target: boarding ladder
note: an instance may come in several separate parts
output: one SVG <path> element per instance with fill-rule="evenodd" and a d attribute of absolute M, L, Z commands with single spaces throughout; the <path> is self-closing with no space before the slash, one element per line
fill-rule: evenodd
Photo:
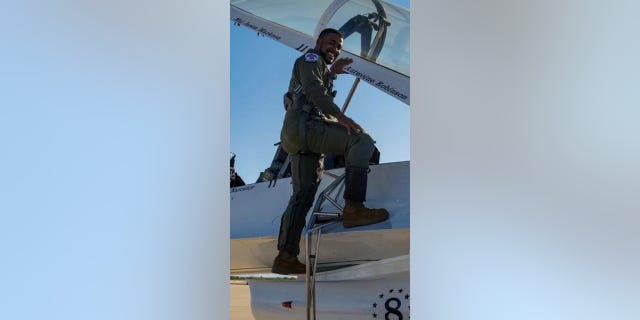
<path fill-rule="evenodd" d="M 343 207 L 339 204 L 338 199 L 344 190 L 344 184 L 345 174 L 337 175 L 325 171 L 324 174 L 334 179 L 319 195 L 313 208 L 312 214 L 306 226 L 306 310 L 307 320 L 316 319 L 316 301 L 315 290 L 317 262 L 321 234 L 323 229 L 339 222 L 342 218 Z M 322 212 L 324 203 L 328 203 L 338 209 L 338 213 Z M 314 233 L 315 235 L 315 247 L 313 241 Z"/>
<path fill-rule="evenodd" d="M 321 233 L 323 229 L 340 221 L 342 218 L 343 207 L 338 203 L 338 197 L 344 192 L 344 186 L 345 174 L 338 176 L 325 171 L 325 175 L 332 177 L 335 180 L 325 188 L 320 194 L 314 206 L 312 214 L 306 227 L 306 240 L 307 244 L 306 259 L 306 308 L 307 320 L 316 319 L 315 279 L 318 253 Z M 383 45 L 387 27 L 390 25 L 386 19 L 386 14 L 382 6 L 378 0 L 373 0 L 376 7 L 377 15 L 380 20 L 377 33 L 368 52 L 361 52 L 361 56 L 366 57 L 371 60 L 375 61 Z M 348 94 L 341 111 L 345 113 L 348 106 L 361 78 L 356 78 L 352 87 Z M 338 209 L 338 213 L 321 212 L 324 202 L 329 203 Z M 312 239 L 314 234 L 316 234 L 315 250 L 313 250 Z"/>

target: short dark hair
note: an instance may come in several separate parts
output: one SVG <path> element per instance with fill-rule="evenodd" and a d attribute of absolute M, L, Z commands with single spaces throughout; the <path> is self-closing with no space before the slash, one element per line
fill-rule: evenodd
<path fill-rule="evenodd" d="M 335 29 L 331 28 L 324 28 L 326 29 L 322 30 L 318 36 L 318 39 L 322 38 L 324 35 L 332 33 L 335 34 L 339 35 L 342 38 L 344 38 L 344 35 L 339 31 Z"/>

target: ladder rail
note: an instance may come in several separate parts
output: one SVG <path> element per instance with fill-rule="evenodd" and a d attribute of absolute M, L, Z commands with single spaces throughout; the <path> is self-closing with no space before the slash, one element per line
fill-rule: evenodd
<path fill-rule="evenodd" d="M 314 259 L 313 270 L 314 272 L 313 277 L 312 290 L 313 294 L 312 296 L 313 300 L 312 302 L 313 308 L 313 319 L 316 319 L 316 292 L 315 290 L 316 286 L 316 282 L 315 280 L 317 268 L 317 255 L 318 253 L 322 228 L 321 228 L 317 230 L 316 242 L 316 246 L 315 250 L 316 256 Z"/>
<path fill-rule="evenodd" d="M 341 176 L 326 173 L 335 180 L 327 186 L 320 194 L 317 199 L 313 209 L 312 214 L 306 227 L 306 272 L 305 276 L 306 286 L 306 310 L 307 320 L 316 319 L 316 277 L 317 263 L 321 237 L 323 229 L 336 223 L 341 220 L 343 207 L 338 202 L 338 197 L 343 191 L 345 176 L 344 172 Z M 326 201 L 338 209 L 340 213 L 323 212 L 320 210 Z M 327 221 L 319 221 L 319 218 L 330 219 Z M 315 246 L 313 244 L 313 239 L 316 233 Z M 335 191 L 335 198 L 330 197 Z"/>
<path fill-rule="evenodd" d="M 313 299 L 312 296 L 313 293 L 311 289 L 312 278 L 312 274 L 311 270 L 312 262 L 311 260 L 315 257 L 311 253 L 312 241 L 311 239 L 312 235 L 310 232 L 307 236 L 307 243 L 306 266 L 306 273 L 305 277 L 306 285 L 306 316 L 307 320 L 311 320 L 311 316 L 310 312 L 312 308 L 310 304 Z"/>
<path fill-rule="evenodd" d="M 324 201 L 328 201 L 339 210 L 338 216 L 341 217 L 343 208 L 337 201 L 337 198 L 344 188 L 340 186 L 344 184 L 345 175 L 343 174 L 339 176 L 330 176 L 335 179 L 332 183 L 327 186 L 319 195 L 316 201 L 313 209 L 313 213 L 306 227 L 308 231 L 317 221 L 315 213 L 320 212 Z M 331 199 L 330 194 L 337 189 L 338 191 L 335 199 Z"/>

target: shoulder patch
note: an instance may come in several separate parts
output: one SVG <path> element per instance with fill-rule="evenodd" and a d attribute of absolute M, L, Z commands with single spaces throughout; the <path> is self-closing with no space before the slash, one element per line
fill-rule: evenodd
<path fill-rule="evenodd" d="M 308 62 L 317 62 L 319 58 L 318 54 L 312 53 L 306 53 L 304 56 L 305 61 Z"/>

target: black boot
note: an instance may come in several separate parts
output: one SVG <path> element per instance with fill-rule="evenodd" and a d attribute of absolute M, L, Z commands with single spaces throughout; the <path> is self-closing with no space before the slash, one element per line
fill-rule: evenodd
<path fill-rule="evenodd" d="M 285 275 L 292 274 L 306 274 L 306 266 L 298 261 L 297 257 L 290 254 L 282 249 L 274 260 L 273 265 L 271 271 L 273 273 Z"/>
<path fill-rule="evenodd" d="M 343 226 L 347 228 L 372 224 L 380 222 L 388 219 L 389 214 L 386 209 L 370 209 L 365 207 L 363 203 L 366 197 L 367 181 L 368 169 L 350 167 L 345 169 L 345 192 L 344 190 L 345 206 L 343 212 Z"/>

